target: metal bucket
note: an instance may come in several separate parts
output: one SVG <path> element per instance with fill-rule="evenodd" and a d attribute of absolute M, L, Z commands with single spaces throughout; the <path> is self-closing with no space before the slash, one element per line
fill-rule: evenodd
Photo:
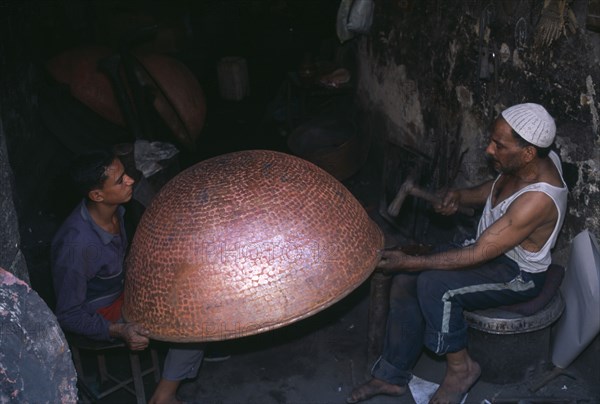
<path fill-rule="evenodd" d="M 541 370 L 544 365 L 550 363 L 550 326 L 561 316 L 565 305 L 561 294 L 557 293 L 543 309 L 530 316 L 523 316 L 513 312 L 497 309 L 489 309 L 463 313 L 469 326 L 469 354 L 480 364 L 482 371 L 481 380 L 491 383 L 500 384 L 507 384 L 521 382 Z"/>

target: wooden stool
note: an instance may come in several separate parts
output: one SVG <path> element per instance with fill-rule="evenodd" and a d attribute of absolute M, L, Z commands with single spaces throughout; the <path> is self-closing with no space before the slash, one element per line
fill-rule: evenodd
<path fill-rule="evenodd" d="M 145 404 L 146 402 L 143 379 L 146 374 L 153 373 L 155 382 L 159 382 L 160 374 L 158 355 L 154 348 L 149 349 L 151 360 L 151 366 L 144 370 L 141 369 L 139 352 L 129 350 L 124 343 L 120 341 L 110 342 L 92 340 L 83 336 L 72 334 L 66 334 L 67 340 L 69 344 L 78 378 L 78 387 L 82 393 L 86 395 L 91 401 L 96 402 L 102 398 L 119 390 L 123 389 L 135 396 L 138 404 Z M 110 374 L 107 368 L 105 354 L 111 350 L 126 350 L 128 355 L 131 368 L 131 377 L 125 380 L 121 380 Z M 100 385 L 103 386 L 106 382 L 110 381 L 115 384 L 99 392 L 95 392 L 88 384 L 85 377 L 81 356 L 81 351 L 92 351 L 96 357 Z M 129 385 L 133 383 L 133 390 Z"/>

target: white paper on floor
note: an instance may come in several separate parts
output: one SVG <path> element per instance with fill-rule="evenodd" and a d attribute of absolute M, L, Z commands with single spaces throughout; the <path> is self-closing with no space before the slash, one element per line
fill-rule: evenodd
<path fill-rule="evenodd" d="M 438 384 L 425 380 L 413 375 L 412 379 L 409 383 L 409 387 L 414 400 L 416 404 L 428 404 L 431 398 L 439 386 Z M 461 404 L 464 404 L 468 395 L 466 393 L 461 402 Z"/>

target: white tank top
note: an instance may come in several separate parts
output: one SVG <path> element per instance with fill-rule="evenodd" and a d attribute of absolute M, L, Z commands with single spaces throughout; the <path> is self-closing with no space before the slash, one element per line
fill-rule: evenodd
<path fill-rule="evenodd" d="M 502 173 L 495 180 L 490 193 L 487 199 L 478 227 L 477 238 L 492 224 L 505 214 L 512 202 L 521 195 L 526 192 L 542 192 L 548 195 L 553 201 L 556 206 L 558 213 L 558 218 L 554 230 L 542 248 L 537 252 L 531 252 L 524 249 L 519 245 L 510 250 L 505 253 L 506 256 L 517 262 L 521 270 L 533 273 L 543 272 L 547 269 L 551 262 L 551 250 L 554 246 L 565 217 L 568 191 L 562 176 L 562 169 L 559 157 L 553 150 L 549 155 L 560 175 L 564 187 L 557 187 L 544 182 L 534 183 L 523 188 L 498 204 L 492 209 L 492 197 L 494 188 Z"/>

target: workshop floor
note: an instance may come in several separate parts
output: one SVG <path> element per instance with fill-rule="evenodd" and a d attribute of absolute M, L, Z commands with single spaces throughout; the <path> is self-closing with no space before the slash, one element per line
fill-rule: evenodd
<path fill-rule="evenodd" d="M 222 362 L 204 362 L 197 378 L 183 383 L 179 390 L 179 398 L 191 403 L 230 404 L 244 403 L 277 404 L 344 403 L 353 386 L 367 379 L 369 366 L 366 362 L 368 311 L 368 284 L 364 284 L 343 300 L 313 317 L 272 332 L 229 342 L 223 348 L 231 354 L 231 358 Z M 560 376 L 535 393 L 529 391 L 534 379 L 515 384 L 500 385 L 481 382 L 475 383 L 465 403 L 504 403 L 518 404 L 541 403 L 600 403 L 600 391 L 598 374 L 589 373 L 600 353 L 597 343 L 593 351 L 586 353 L 587 359 L 583 358 L 568 369 L 576 378 Z M 414 371 L 417 377 L 438 384 L 443 378 L 445 366 L 443 361 L 424 352 Z M 381 396 L 371 399 L 368 403 L 422 404 L 412 398 L 411 393 L 399 398 Z M 133 396 L 121 392 L 103 399 L 102 403 L 135 403 Z M 149 398 L 155 386 L 151 376 L 146 376 L 146 393 Z"/>
<path fill-rule="evenodd" d="M 271 335 L 258 336 L 249 344 L 241 342 L 229 360 L 217 363 L 204 363 L 197 380 L 183 384 L 180 390 L 180 398 L 196 403 L 343 403 L 354 386 L 367 379 L 369 366 L 366 362 L 368 299 L 368 288 L 362 287 L 339 304 L 309 320 L 296 324 Z M 535 393 L 530 392 L 531 380 L 509 385 L 496 385 L 478 381 L 467 398 L 466 403 L 519 403 L 600 403 L 600 391 L 594 375 L 579 372 L 576 379 L 560 376 Z M 424 353 L 415 368 L 415 376 L 437 384 L 442 380 L 445 369 L 445 362 Z M 368 403 L 417 403 L 410 393 L 399 398 L 381 396 L 371 399 Z"/>
<path fill-rule="evenodd" d="M 184 382 L 179 389 L 179 398 L 192 403 L 248 403 L 275 404 L 344 403 L 352 388 L 368 378 L 367 341 L 369 285 L 367 281 L 347 297 L 325 310 L 305 320 L 271 332 L 224 343 L 220 348 L 232 356 L 223 362 L 204 362 L 196 379 Z M 529 389 L 536 379 L 529 379 L 517 384 L 496 385 L 479 381 L 473 386 L 466 403 L 600 403 L 600 391 L 596 360 L 600 357 L 600 344 L 596 343 L 568 369 L 575 378 L 560 376 L 533 394 Z M 238 149 L 265 148 L 285 151 L 285 132 L 264 117 L 264 112 L 250 103 L 225 103 L 212 110 L 203 136 L 221 140 L 216 142 L 208 140 L 201 146 L 199 154 L 204 157 Z M 386 233 L 389 241 L 399 236 L 378 217 L 375 196 L 376 177 L 368 165 L 346 183 Z M 418 378 L 438 384 L 443 378 L 446 363 L 425 352 L 419 360 L 414 372 Z M 398 398 L 381 396 L 371 399 L 368 403 L 417 403 L 410 393 Z M 135 402 L 134 397 L 123 391 L 104 398 L 101 403 L 122 403 Z M 123 358 L 114 358 L 113 368 L 124 373 L 128 368 Z M 146 396 L 150 397 L 155 387 L 152 377 L 146 376 Z M 246 138 L 248 131 L 260 132 L 262 136 Z"/>

